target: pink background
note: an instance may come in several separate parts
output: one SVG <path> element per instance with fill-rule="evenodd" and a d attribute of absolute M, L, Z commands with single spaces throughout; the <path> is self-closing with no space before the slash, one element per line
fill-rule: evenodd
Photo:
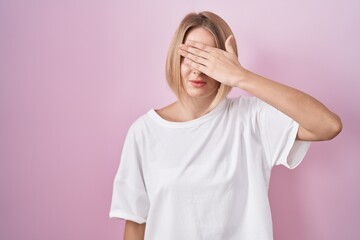
<path fill-rule="evenodd" d="M 151 108 L 162 107 L 175 99 L 164 80 L 164 63 L 169 42 L 175 29 L 184 15 L 190 11 L 212 10 L 223 17 L 234 31 L 238 42 L 240 63 L 249 70 L 300 89 L 313 95 L 342 117 L 344 128 L 342 133 L 333 141 L 314 143 L 303 163 L 293 171 L 278 166 L 273 171 L 270 194 L 276 240 L 346 239 L 351 240 L 360 239 L 359 219 L 360 215 L 360 146 L 359 142 L 360 102 L 360 2 L 356 0 L 310 0 L 300 1 L 278 0 L 224 1 L 214 0 L 192 1 L 117 1 L 113 0 L 91 1 L 35 1 L 2 0 L 0 6 L 0 190 L 1 194 L 0 215 L 0 239 L 13 240 L 31 239 L 74 240 L 122 239 L 123 220 L 108 218 L 114 176 L 118 166 L 123 141 L 128 127 L 138 117 Z M 241 91 L 233 91 L 233 97 Z"/>

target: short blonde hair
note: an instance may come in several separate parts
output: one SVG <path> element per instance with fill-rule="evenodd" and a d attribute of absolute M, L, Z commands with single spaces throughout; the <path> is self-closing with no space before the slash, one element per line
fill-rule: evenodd
<path fill-rule="evenodd" d="M 169 85 L 172 90 L 181 102 L 184 91 L 184 87 L 181 78 L 180 66 L 181 62 L 181 57 L 177 50 L 179 45 L 183 43 L 189 31 L 192 29 L 200 27 L 209 31 L 213 36 L 215 40 L 217 48 L 225 50 L 225 42 L 228 37 L 233 34 L 227 23 L 219 16 L 211 12 L 205 11 L 197 13 L 189 13 L 183 18 L 172 39 L 168 52 L 166 63 L 166 78 Z M 209 111 L 216 107 L 221 100 L 227 96 L 231 89 L 231 87 L 223 84 L 220 84 L 217 94 L 213 100 L 209 107 Z M 231 44 L 237 56 L 238 56 L 237 46 L 235 41 L 232 41 Z"/>

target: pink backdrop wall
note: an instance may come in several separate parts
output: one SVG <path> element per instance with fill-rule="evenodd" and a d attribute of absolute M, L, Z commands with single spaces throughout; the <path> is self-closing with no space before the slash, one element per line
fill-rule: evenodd
<path fill-rule="evenodd" d="M 181 18 L 190 11 L 212 10 L 223 17 L 231 26 L 238 41 L 240 61 L 244 67 L 270 78 L 301 89 L 318 98 L 343 118 L 344 130 L 334 141 L 314 143 L 303 163 L 295 171 L 276 166 L 273 172 L 270 193 L 276 240 L 344 239 L 351 240 L 360 239 L 359 219 L 360 215 L 360 146 L 359 142 L 360 102 L 360 2 L 356 0 L 314 0 L 296 1 L 282 0 L 220 1 L 216 0 L 190 1 L 124 1 L 106 0 L 100 1 L 36 1 L 2 0 L 0 4 L 0 202 L 0 239 L 12 240 L 29 239 L 75 240 L 122 239 L 123 220 L 108 219 L 113 179 L 119 162 L 122 144 L 128 127 L 139 116 L 152 107 L 161 107 L 175 99 L 164 81 L 164 62 L 170 39 Z"/>

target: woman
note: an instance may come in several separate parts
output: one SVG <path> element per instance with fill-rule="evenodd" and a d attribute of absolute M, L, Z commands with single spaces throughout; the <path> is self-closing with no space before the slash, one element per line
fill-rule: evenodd
<path fill-rule="evenodd" d="M 173 38 L 167 58 L 166 71 L 167 81 L 177 97 L 177 101 L 161 109 L 152 109 L 133 123 L 128 132 L 123 148 L 120 165 L 115 178 L 110 216 L 126 219 L 125 230 L 125 240 L 145 239 L 150 240 L 268 240 L 273 239 L 271 216 L 267 194 L 272 166 L 281 164 L 291 169 L 295 168 L 305 156 L 311 141 L 329 140 L 335 137 L 343 128 L 339 117 L 314 98 L 300 91 L 260 76 L 242 67 L 238 60 L 236 43 L 232 32 L 223 19 L 211 12 L 189 13 L 182 21 Z M 242 96 L 231 99 L 226 97 L 232 87 L 238 87 L 254 96 Z"/>

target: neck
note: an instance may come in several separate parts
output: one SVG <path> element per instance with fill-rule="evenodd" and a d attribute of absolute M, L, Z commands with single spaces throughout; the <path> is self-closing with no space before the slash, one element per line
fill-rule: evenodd
<path fill-rule="evenodd" d="M 198 118 L 204 115 L 208 112 L 208 109 L 213 99 L 214 98 L 185 98 L 180 102 L 179 100 L 177 103 L 182 116 L 188 121 L 191 120 Z"/>

